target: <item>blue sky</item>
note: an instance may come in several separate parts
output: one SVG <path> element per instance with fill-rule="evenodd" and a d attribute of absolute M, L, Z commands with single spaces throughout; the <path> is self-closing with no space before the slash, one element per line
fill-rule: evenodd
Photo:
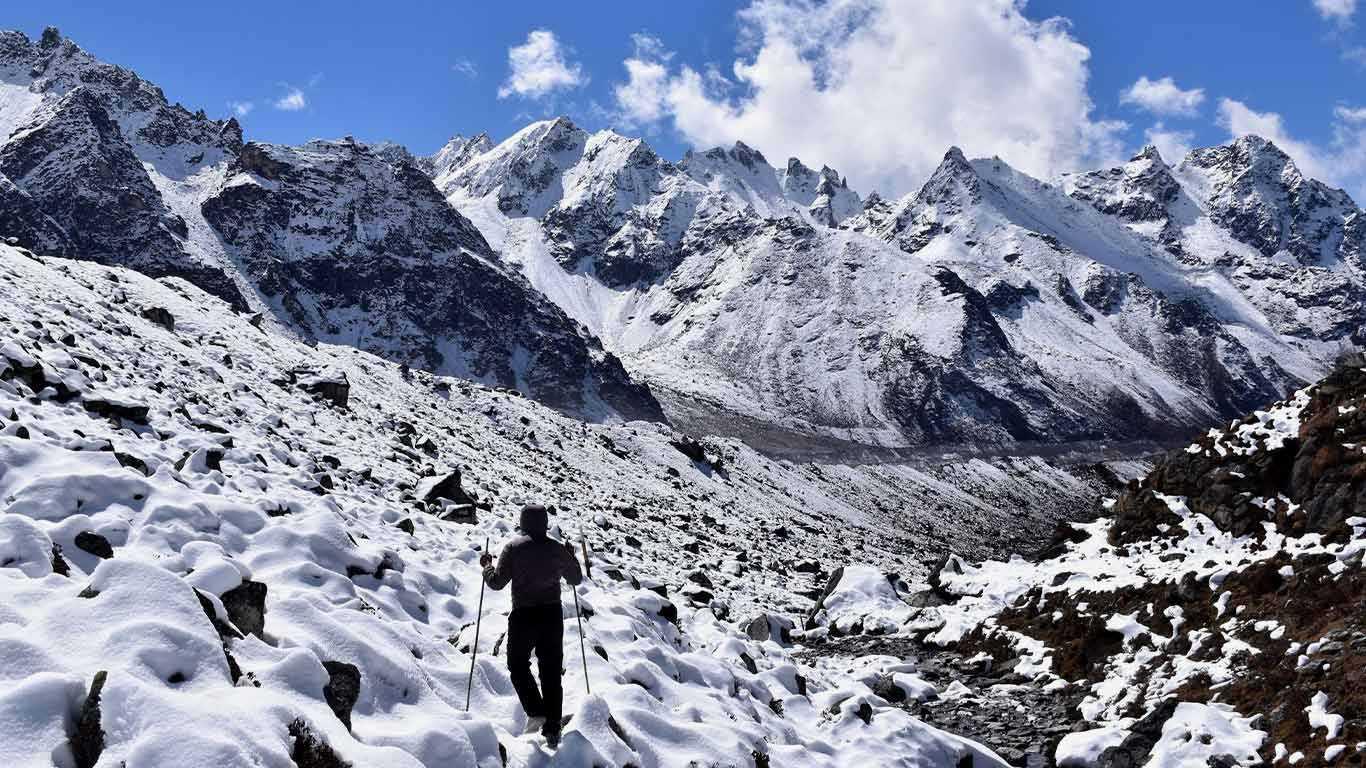
<path fill-rule="evenodd" d="M 663 156 L 677 158 L 687 147 L 745 139 L 779 163 L 790 153 L 846 171 L 857 186 L 901 193 L 914 187 L 951 142 L 974 155 L 996 155 L 1039 175 L 1114 160 L 1152 138 L 1169 151 L 1226 141 L 1231 133 L 1255 129 L 1282 143 L 1304 166 L 1359 195 L 1366 190 L 1366 14 L 1354 0 L 1288 0 L 1276 3 L 1052 0 L 961 2 L 905 2 L 878 9 L 876 0 L 840 0 L 814 7 L 800 0 L 554 3 L 330 3 L 241 1 L 234 4 L 45 0 L 0 10 L 0 25 L 36 35 L 49 23 L 101 58 L 133 68 L 178 101 L 218 116 L 250 103 L 241 119 L 249 139 L 286 142 L 345 135 L 404 143 L 418 153 L 432 152 L 451 135 L 487 131 L 497 140 L 533 119 L 565 112 L 583 126 L 646 135 Z M 514 78 L 509 51 L 523 46 L 522 76 Z M 843 71 L 858 81 L 831 88 L 826 73 Z M 1149 86 L 1122 97 L 1142 77 Z"/>

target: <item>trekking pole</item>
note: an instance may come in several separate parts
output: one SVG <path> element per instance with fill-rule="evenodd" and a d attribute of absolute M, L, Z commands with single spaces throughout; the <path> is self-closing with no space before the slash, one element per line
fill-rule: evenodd
<path fill-rule="evenodd" d="M 476 623 L 476 631 L 471 652 L 470 672 L 467 681 L 467 693 L 464 711 L 469 712 L 473 679 L 482 617 L 482 607 L 485 583 L 481 567 L 481 586 Z M 487 554 L 489 550 L 489 540 L 486 536 L 483 553 Z"/>
<path fill-rule="evenodd" d="M 574 597 L 576 612 L 576 620 L 580 637 L 581 657 L 584 673 L 584 680 L 587 695 L 591 695 L 591 685 L 589 679 L 586 655 L 584 635 L 582 627 L 581 612 L 576 586 L 570 586 Z M 583 538 L 583 532 L 580 515 L 576 510 L 576 518 L 579 522 L 581 544 L 584 552 L 585 575 L 588 569 L 586 544 Z"/>

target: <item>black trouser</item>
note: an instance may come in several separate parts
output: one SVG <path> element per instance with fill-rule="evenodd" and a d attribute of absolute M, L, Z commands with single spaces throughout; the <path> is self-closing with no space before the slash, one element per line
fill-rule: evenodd
<path fill-rule="evenodd" d="M 560 604 L 531 606 L 514 609 L 508 618 L 508 664 L 510 676 L 524 710 L 529 717 L 545 717 L 548 729 L 558 730 L 562 712 L 562 650 L 563 622 Z M 534 650 L 537 658 L 540 683 L 539 691 L 530 669 L 530 656 Z"/>

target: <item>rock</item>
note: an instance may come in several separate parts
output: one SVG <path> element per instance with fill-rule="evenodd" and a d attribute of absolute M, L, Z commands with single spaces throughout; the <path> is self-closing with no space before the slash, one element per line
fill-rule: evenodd
<path fill-rule="evenodd" d="M 75 536 L 74 543 L 77 548 L 102 559 L 108 559 L 113 558 L 114 554 L 112 547 L 105 537 L 90 531 L 82 531 Z"/>
<path fill-rule="evenodd" d="M 338 408 L 347 408 L 349 403 L 349 381 L 345 372 L 332 374 L 318 375 L 301 379 L 299 383 L 300 388 L 309 393 L 328 401 Z"/>
<path fill-rule="evenodd" d="M 307 723 L 301 718 L 296 718 L 288 725 L 288 731 L 294 742 L 290 757 L 298 768 L 352 768 L 350 763 L 342 759 L 324 742 L 314 735 Z"/>
<path fill-rule="evenodd" d="M 146 464 L 142 459 L 130 454 L 114 451 L 115 458 L 122 467 L 131 468 L 145 476 L 151 475 Z"/>
<path fill-rule="evenodd" d="M 70 745 L 76 768 L 93 768 L 99 760 L 104 746 L 104 732 L 101 725 L 101 713 L 100 702 L 102 690 L 107 678 L 107 672 L 102 670 L 96 673 L 81 708 L 75 731 L 70 740 Z"/>
<path fill-rule="evenodd" d="M 694 439 L 688 436 L 684 436 L 670 441 L 670 445 L 695 463 L 707 463 L 706 451 L 704 446 Z"/>
<path fill-rule="evenodd" d="M 1130 732 L 1119 745 L 1108 747 L 1101 754 L 1096 763 L 1096 768 L 1135 768 L 1145 764 L 1152 749 L 1161 737 L 1163 727 L 1175 712 L 1178 702 L 1174 697 L 1164 701 L 1143 717 L 1131 727 Z"/>
<path fill-rule="evenodd" d="M 62 550 L 59 544 L 53 543 L 51 553 L 52 568 L 53 572 L 62 576 L 69 576 L 69 567 L 62 555 Z"/>
<path fill-rule="evenodd" d="M 715 587 L 709 577 L 702 570 L 694 570 L 688 574 L 687 579 L 691 582 L 707 589 L 711 589 Z"/>
<path fill-rule="evenodd" d="M 453 469 L 445 473 L 426 478 L 420 481 L 416 489 L 416 494 L 418 498 L 427 503 L 435 503 L 439 499 L 446 499 L 458 505 L 473 505 L 477 504 L 477 499 L 463 490 L 461 483 L 461 473 L 459 469 Z"/>
<path fill-rule="evenodd" d="M 673 603 L 669 601 L 665 601 L 658 611 L 658 615 L 672 623 L 677 624 L 679 617 L 677 606 Z"/>
<path fill-rule="evenodd" d="M 758 616 L 746 623 L 744 627 L 745 634 L 754 640 L 761 642 L 771 640 L 784 644 L 791 643 L 791 630 L 795 627 L 795 623 L 784 617 L 765 613 Z"/>
<path fill-rule="evenodd" d="M 204 613 L 227 646 L 226 641 L 234 639 L 240 639 L 244 636 L 232 625 L 224 621 L 217 615 L 213 602 L 199 589 L 195 589 L 194 591 Z"/>
<path fill-rule="evenodd" d="M 350 730 L 351 726 L 351 711 L 359 696 L 361 677 L 359 670 L 355 665 L 338 661 L 324 661 L 323 665 L 329 675 L 329 682 L 323 687 L 325 700 L 341 722 Z"/>
<path fill-rule="evenodd" d="M 895 682 L 891 675 L 879 675 L 871 687 L 874 694 L 893 704 L 902 702 L 906 700 L 906 692 L 899 686 Z"/>
<path fill-rule="evenodd" d="M 441 510 L 438 516 L 442 521 L 466 524 L 477 524 L 477 508 L 471 504 L 455 504 L 447 502 L 443 499 L 440 504 Z"/>
<path fill-rule="evenodd" d="M 820 596 L 813 605 L 806 618 L 805 626 L 809 629 L 815 627 L 815 619 L 817 615 L 824 608 L 824 602 L 833 592 L 837 587 L 844 574 L 844 566 L 839 566 L 830 574 L 825 587 Z"/>
<path fill-rule="evenodd" d="M 238 586 L 222 594 L 221 599 L 231 621 L 243 634 L 253 634 L 264 640 L 264 618 L 266 610 L 265 602 L 267 587 L 264 583 L 247 580 Z"/>
<path fill-rule="evenodd" d="M 171 332 L 175 332 L 175 318 L 167 309 L 155 306 L 144 307 L 140 312 L 140 316 L 159 326 L 160 326 Z"/>
<path fill-rule="evenodd" d="M 950 602 L 956 601 L 960 596 L 949 591 L 943 581 L 943 575 L 948 574 L 956 575 L 963 573 L 963 560 L 953 553 L 945 553 L 930 569 L 927 583 L 936 594 Z"/>
<path fill-rule="evenodd" d="M 399 521 L 396 525 L 399 529 L 410 535 L 415 535 L 415 522 L 410 518 L 405 518 Z"/>
<path fill-rule="evenodd" d="M 139 424 L 147 424 L 149 413 L 149 406 L 119 399 L 94 397 L 95 398 L 85 398 L 82 403 L 87 411 L 112 419 L 122 419 Z"/>

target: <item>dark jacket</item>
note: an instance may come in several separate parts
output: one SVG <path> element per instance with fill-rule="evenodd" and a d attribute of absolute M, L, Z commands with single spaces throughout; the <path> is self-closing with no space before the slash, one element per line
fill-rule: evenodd
<path fill-rule="evenodd" d="M 541 507 L 527 507 L 522 510 L 521 523 L 523 534 L 506 545 L 495 566 L 484 569 L 484 580 L 493 590 L 499 590 L 511 583 L 513 609 L 560 604 L 561 594 L 559 582 L 562 577 L 569 585 L 578 585 L 582 580 L 582 573 L 576 557 L 560 542 L 549 538 L 546 533 L 547 524 L 545 508 Z"/>

